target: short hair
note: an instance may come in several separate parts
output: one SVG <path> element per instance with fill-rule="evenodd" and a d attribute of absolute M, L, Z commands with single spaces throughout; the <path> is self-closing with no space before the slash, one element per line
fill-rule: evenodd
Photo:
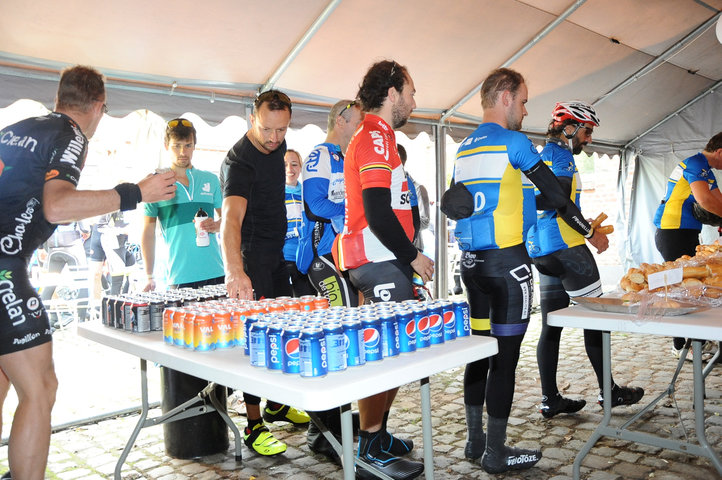
<path fill-rule="evenodd" d="M 407 158 L 407 153 L 405 147 L 402 146 L 404 145 L 398 144 L 397 145 L 398 152 L 403 166 L 404 165 L 405 165 Z"/>
<path fill-rule="evenodd" d="M 182 118 L 176 118 L 171 120 L 167 123 L 164 138 L 165 145 L 167 146 L 172 138 L 179 139 L 191 138 L 194 145 L 197 143 L 197 135 L 195 127 L 189 120 Z"/>
<path fill-rule="evenodd" d="M 303 159 L 301 155 L 297 150 L 293 149 L 287 149 L 285 154 L 284 155 L 285 158 L 285 155 L 291 153 L 295 154 L 298 158 L 299 162 L 303 163 Z"/>
<path fill-rule="evenodd" d="M 511 69 L 505 68 L 500 68 L 491 72 L 484 81 L 480 91 L 482 108 L 487 108 L 494 107 L 499 93 L 508 90 L 515 96 L 521 85 L 525 83 L 524 77 L 519 73 Z"/>
<path fill-rule="evenodd" d="M 393 86 L 397 91 L 401 92 L 409 76 L 407 68 L 394 61 L 385 60 L 376 63 L 370 67 L 363 79 L 358 92 L 357 97 L 360 101 L 364 111 L 369 111 L 379 109 L 382 105 L 388 95 L 388 89 Z"/>
<path fill-rule="evenodd" d="M 105 90 L 104 83 L 104 76 L 92 67 L 78 65 L 62 69 L 56 96 L 55 108 L 60 109 L 80 111 L 84 113 L 89 111 L 93 103 L 99 101 L 104 101 Z"/>
<path fill-rule="evenodd" d="M 268 90 L 257 95 L 255 100 L 253 110 L 256 114 L 260 108 L 264 103 L 268 105 L 269 110 L 273 111 L 284 110 L 288 110 L 290 115 L 292 112 L 292 104 L 290 98 L 284 93 L 278 90 Z"/>
<path fill-rule="evenodd" d="M 328 132 L 334 131 L 337 117 L 345 115 L 347 111 L 357 105 L 356 101 L 347 99 L 343 99 L 338 102 L 332 106 L 329 112 L 327 123 Z M 350 118 L 343 117 L 347 122 Z"/>
<path fill-rule="evenodd" d="M 706 146 L 704 150 L 708 152 L 714 152 L 722 147 L 722 132 L 720 132 L 713 136 L 709 141 Z"/>

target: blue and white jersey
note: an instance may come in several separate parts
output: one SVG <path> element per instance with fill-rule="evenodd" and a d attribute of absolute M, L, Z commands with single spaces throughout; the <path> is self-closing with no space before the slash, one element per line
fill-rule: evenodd
<path fill-rule="evenodd" d="M 506 129 L 495 123 L 483 123 L 462 143 L 457 152 L 454 171 L 454 181 L 465 185 L 474 197 L 474 210 L 471 216 L 456 223 L 455 236 L 461 250 L 470 251 L 507 248 L 524 242 L 528 230 L 536 221 L 536 211 L 534 185 L 522 172 L 530 169 L 540 161 L 540 155 L 529 139 L 522 133 Z"/>
<path fill-rule="evenodd" d="M 315 255 L 313 251 L 314 237 L 314 231 L 317 227 L 317 222 L 323 223 L 316 230 L 322 230 L 320 238 L 316 238 L 316 251 L 319 256 L 330 253 L 335 236 L 343 229 L 345 208 L 344 158 L 339 145 L 328 143 L 323 143 L 315 147 L 304 162 L 301 174 L 304 205 L 312 214 L 310 219 L 304 208 L 303 223 L 296 262 L 300 272 L 306 273 L 309 266 Z"/>
<path fill-rule="evenodd" d="M 283 249 L 284 259 L 287 261 L 291 261 L 295 262 L 296 258 L 302 222 L 303 203 L 302 198 L 302 186 L 299 181 L 296 186 L 285 185 L 285 199 L 287 218 L 287 230 Z"/>
<path fill-rule="evenodd" d="M 526 244 L 530 257 L 535 258 L 553 253 L 557 251 L 585 244 L 585 237 L 573 229 L 557 214 L 556 210 L 539 210 L 536 223 L 528 233 Z M 564 144 L 553 141 L 548 141 L 541 153 L 542 159 L 557 177 L 566 177 L 571 178 L 571 190 L 570 197 L 580 209 L 580 197 L 582 189 L 581 179 L 572 154 Z"/>

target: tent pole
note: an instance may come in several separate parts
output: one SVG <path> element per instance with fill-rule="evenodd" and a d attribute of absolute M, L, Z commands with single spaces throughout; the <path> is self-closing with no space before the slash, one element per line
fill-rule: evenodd
<path fill-rule="evenodd" d="M 433 292 L 434 298 L 446 298 L 448 290 L 448 280 L 447 276 L 448 270 L 447 238 L 448 238 L 446 217 L 441 211 L 439 207 L 441 198 L 446 189 L 446 131 L 447 127 L 440 125 L 434 125 L 433 128 L 435 147 L 436 167 L 436 204 L 434 209 L 435 223 L 435 262 L 436 280 L 433 285 L 434 290 Z"/>

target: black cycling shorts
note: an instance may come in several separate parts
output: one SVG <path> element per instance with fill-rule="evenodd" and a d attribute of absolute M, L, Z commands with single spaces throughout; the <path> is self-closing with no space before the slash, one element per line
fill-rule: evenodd
<path fill-rule="evenodd" d="M 52 335 L 47 314 L 38 294 L 31 284 L 28 275 L 26 261 L 22 258 L 0 258 L 0 356 L 38 346 L 52 340 Z"/>
<path fill-rule="evenodd" d="M 498 250 L 464 251 L 461 257 L 461 277 L 467 289 L 471 317 L 477 319 L 490 318 L 491 334 L 495 336 L 508 336 L 523 335 L 527 330 L 533 298 L 533 278 L 530 260 L 523 244 Z"/>
<path fill-rule="evenodd" d="M 331 253 L 324 255 L 315 257 L 312 262 L 308 270 L 308 278 L 313 286 L 319 294 L 329 299 L 330 306 L 339 306 L 354 307 L 358 306 L 358 292 L 354 286 L 336 268 Z"/>
<path fill-rule="evenodd" d="M 364 304 L 392 301 L 399 301 L 415 299 L 412 282 L 413 269 L 408 265 L 403 265 L 397 260 L 365 264 L 357 268 L 349 270 L 349 275 L 351 282 L 364 296 Z"/>
<path fill-rule="evenodd" d="M 544 256 L 532 259 L 534 264 L 540 274 L 540 284 L 542 288 L 546 282 L 545 275 L 560 279 L 566 293 L 571 297 L 597 297 L 602 295 L 602 287 L 599 272 L 593 255 L 586 245 L 580 245 L 571 248 L 560 250 Z"/>
<path fill-rule="evenodd" d="M 657 229 L 655 233 L 655 245 L 665 261 L 674 261 L 684 255 L 695 256 L 696 252 L 696 247 L 700 244 L 699 237 L 701 231 L 693 229 Z"/>

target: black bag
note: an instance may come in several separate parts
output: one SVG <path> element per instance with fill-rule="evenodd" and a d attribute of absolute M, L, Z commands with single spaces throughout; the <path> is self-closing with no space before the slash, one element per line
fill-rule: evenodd
<path fill-rule="evenodd" d="M 455 183 L 442 195 L 440 206 L 441 211 L 449 218 L 456 221 L 471 216 L 474 210 L 474 201 L 473 196 L 463 183 Z"/>
<path fill-rule="evenodd" d="M 718 227 L 722 226 L 722 217 L 716 215 L 703 208 L 698 202 L 694 202 L 693 207 L 693 214 L 694 218 L 704 224 Z"/>

